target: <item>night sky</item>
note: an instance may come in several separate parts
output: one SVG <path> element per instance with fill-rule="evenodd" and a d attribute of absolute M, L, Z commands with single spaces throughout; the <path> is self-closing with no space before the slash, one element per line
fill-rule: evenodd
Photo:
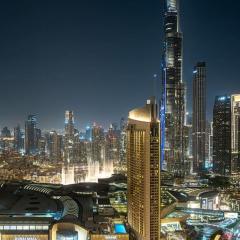
<path fill-rule="evenodd" d="M 29 113 L 37 114 L 39 124 L 41 128 L 64 128 L 64 111 L 69 108 L 75 111 L 77 127 L 83 127 L 88 123 L 96 121 L 106 127 L 111 122 L 118 122 L 122 116 L 126 116 L 129 110 L 143 105 L 147 97 L 156 93 L 153 86 L 160 88 L 160 79 L 158 84 L 154 84 L 153 77 L 155 73 L 160 74 L 160 66 L 162 51 L 162 7 L 161 0 L 33 0 L 1 1 L 0 12 L 0 77 L 1 83 L 0 106 L 0 127 L 7 126 L 12 127 L 18 123 L 23 124 L 24 120 Z M 239 73 L 240 65 L 239 22 L 240 0 L 181 0 L 181 28 L 184 34 L 184 79 L 187 83 L 188 89 L 188 109 L 191 110 L 192 68 L 197 61 L 207 61 L 208 69 L 208 115 L 210 119 L 215 95 L 236 92 L 240 91 L 240 80 Z"/>

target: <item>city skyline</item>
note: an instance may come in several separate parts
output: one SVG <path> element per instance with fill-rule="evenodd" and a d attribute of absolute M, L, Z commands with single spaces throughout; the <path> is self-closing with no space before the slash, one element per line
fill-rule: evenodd
<path fill-rule="evenodd" d="M 240 4 L 233 0 L 234 6 L 225 0 L 217 4 L 212 1 L 172 0 L 125 0 L 121 1 L 105 0 L 80 1 L 50 0 L 35 1 L 29 0 L 11 0 L 2 4 L 0 10 L 0 31 L 0 76 L 2 80 L 0 99 L 0 240 L 188 240 L 235 240 L 240 239 L 240 91 L 237 78 L 240 61 L 237 54 L 240 49 L 238 28 Z"/>
<path fill-rule="evenodd" d="M 140 105 L 143 99 L 155 94 L 159 96 L 160 90 L 160 80 L 157 88 L 153 91 L 153 74 L 160 74 L 160 68 L 162 48 L 162 36 L 161 1 L 144 2 L 133 1 L 114 4 L 107 0 L 103 7 L 95 1 L 91 4 L 74 2 L 66 7 L 62 1 L 48 3 L 44 1 L 37 3 L 26 1 L 19 3 L 13 0 L 14 4 L 4 3 L 1 12 L 2 20 L 0 26 L 2 30 L 1 46 L 2 54 L 0 60 L 2 67 L 0 74 L 3 84 L 0 107 L 1 111 L 0 127 L 8 126 L 12 128 L 20 123 L 22 127 L 28 114 L 37 114 L 40 128 L 55 129 L 64 128 L 64 111 L 71 108 L 75 113 L 77 127 L 83 128 L 87 124 L 95 121 L 101 124 L 107 122 L 105 127 L 112 122 L 118 122 L 121 117 L 126 115 L 131 108 Z M 181 13 L 181 29 L 184 33 L 184 73 L 183 80 L 187 83 L 188 106 L 189 111 L 191 95 L 192 68 L 197 61 L 206 61 L 208 66 L 207 93 L 207 116 L 211 117 L 215 95 L 229 94 L 236 92 L 237 76 L 237 66 L 239 61 L 234 54 L 238 49 L 237 41 L 238 33 L 233 30 L 237 27 L 236 14 L 240 6 L 236 0 L 234 9 L 223 0 L 217 5 L 206 1 L 199 3 L 185 2 L 180 3 Z M 228 34 L 222 35 L 222 29 L 228 29 Z M 226 42 L 231 42 L 230 46 L 224 48 Z M 119 96 L 124 92 L 124 100 Z M 132 94 L 135 84 L 137 90 Z M 231 63 L 225 61 L 231 57 Z M 91 70 L 95 74 L 88 74 Z M 224 16 L 219 19 L 218 15 Z M 98 106 L 105 106 L 104 109 Z"/>

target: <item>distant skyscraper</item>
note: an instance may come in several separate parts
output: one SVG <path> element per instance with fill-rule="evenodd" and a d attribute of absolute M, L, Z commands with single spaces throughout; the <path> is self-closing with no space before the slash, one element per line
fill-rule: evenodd
<path fill-rule="evenodd" d="M 224 96 L 216 96 L 213 113 L 213 171 L 218 174 L 225 175 L 229 175 L 231 172 L 231 97 L 226 95 Z"/>
<path fill-rule="evenodd" d="M 91 126 L 88 125 L 86 128 L 85 140 L 89 141 L 90 143 L 92 140 L 92 130 Z"/>
<path fill-rule="evenodd" d="M 46 152 L 47 148 L 46 150 L 47 145 L 47 141 L 46 136 L 42 136 L 38 139 L 37 143 L 38 141 L 37 145 L 38 143 L 38 154 L 39 156 L 44 158 L 46 156 Z"/>
<path fill-rule="evenodd" d="M 27 155 L 36 154 L 37 146 L 37 142 L 36 127 L 37 123 L 36 116 L 34 115 L 29 115 L 27 121 L 25 123 L 25 152 Z"/>
<path fill-rule="evenodd" d="M 208 169 L 212 169 L 213 165 L 213 122 L 207 122 L 206 129 L 206 159 L 207 163 L 206 161 L 206 166 Z"/>
<path fill-rule="evenodd" d="M 94 123 L 92 129 L 92 161 L 95 162 L 99 162 L 101 168 L 103 166 L 103 162 L 105 159 L 105 144 L 104 133 L 104 129 L 100 126 Z"/>
<path fill-rule="evenodd" d="M 240 94 L 235 94 L 231 96 L 231 153 L 232 173 L 239 173 L 240 171 Z"/>
<path fill-rule="evenodd" d="M 80 163 L 84 164 L 84 166 L 87 166 L 88 162 L 91 161 L 91 150 L 92 150 L 91 146 L 91 142 L 90 142 L 86 140 L 81 140 L 79 143 L 79 155 Z"/>
<path fill-rule="evenodd" d="M 182 51 L 182 34 L 180 31 L 179 25 L 178 0 L 165 0 L 164 27 L 164 43 L 163 68 L 162 100 L 161 113 L 162 143 L 162 148 L 161 161 L 164 168 L 166 163 L 167 170 L 172 172 L 176 175 L 180 176 L 184 175 L 184 157 L 185 153 L 184 146 L 184 133 L 185 111 L 185 85 L 182 79 L 182 60 L 183 56 Z"/>
<path fill-rule="evenodd" d="M 240 169 L 240 94 L 235 94 L 230 96 L 224 96 L 216 97 L 214 109 L 213 134 L 213 168 L 214 172 L 224 175 L 239 173 Z"/>
<path fill-rule="evenodd" d="M 36 129 L 36 149 L 37 153 L 39 153 L 40 143 L 41 138 L 42 136 L 41 129 L 37 128 Z"/>
<path fill-rule="evenodd" d="M 74 135 L 74 115 L 73 111 L 66 111 L 65 114 L 65 136 L 68 135 L 66 136 L 73 137 Z"/>
<path fill-rule="evenodd" d="M 152 99 L 148 100 L 146 106 L 142 108 L 132 110 L 129 114 L 127 133 L 127 166 L 128 164 L 127 177 L 128 191 L 127 195 L 128 203 L 128 220 L 131 227 L 139 239 L 144 240 L 160 240 L 160 124 L 158 116 L 158 107 L 155 98 Z"/>
<path fill-rule="evenodd" d="M 49 158 L 54 161 L 59 162 L 62 160 L 62 135 L 57 134 L 56 130 L 49 133 L 49 147 L 48 145 L 49 153 Z"/>
<path fill-rule="evenodd" d="M 65 114 L 65 129 L 64 146 L 64 157 L 65 161 L 69 163 L 74 161 L 74 144 L 75 136 L 74 138 L 75 133 L 74 122 L 74 116 L 73 111 L 66 111 Z"/>
<path fill-rule="evenodd" d="M 23 133 L 22 132 L 20 128 L 20 125 L 17 125 L 14 129 L 14 147 L 17 152 L 20 152 L 24 147 Z"/>
<path fill-rule="evenodd" d="M 7 138 L 11 137 L 11 133 L 9 129 L 7 128 L 9 127 L 4 127 L 1 132 L 1 137 Z"/>
<path fill-rule="evenodd" d="M 205 62 L 199 62 L 194 68 L 193 75 L 194 73 L 193 82 L 193 101 L 192 99 L 193 107 L 193 133 L 192 131 L 193 139 L 193 170 L 195 173 L 199 173 L 203 172 L 205 168 L 206 152 L 206 148 L 205 144 L 206 138 L 206 66 Z"/>
<path fill-rule="evenodd" d="M 112 164 L 114 168 L 114 169 L 117 173 L 120 166 L 119 163 L 119 158 L 120 140 L 120 131 L 112 124 L 111 124 L 106 135 L 105 140 L 105 160 L 107 164 L 107 165 Z"/>
<path fill-rule="evenodd" d="M 207 120 L 206 122 L 206 126 L 205 143 L 205 166 L 208 170 L 211 167 L 212 163 L 212 155 L 211 151 L 212 137 L 212 129 L 211 122 L 210 124 Z"/>

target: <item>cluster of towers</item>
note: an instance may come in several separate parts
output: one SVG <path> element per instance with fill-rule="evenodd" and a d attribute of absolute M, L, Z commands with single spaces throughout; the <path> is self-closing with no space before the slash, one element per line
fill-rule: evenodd
<path fill-rule="evenodd" d="M 165 0 L 164 23 L 164 48 L 162 62 L 162 94 L 160 110 L 160 118 L 162 132 L 161 137 L 161 169 L 166 170 L 172 173 L 177 177 L 182 177 L 192 173 L 201 174 L 210 171 L 219 174 L 230 174 L 238 171 L 239 154 L 238 127 L 239 95 L 225 96 L 220 96 L 216 97 L 213 113 L 213 121 L 208 122 L 206 115 L 206 62 L 198 62 L 193 69 L 192 92 L 192 116 L 188 115 L 186 111 L 186 87 L 183 78 L 183 37 L 180 30 L 178 0 Z"/>
<path fill-rule="evenodd" d="M 176 179 L 192 174 L 200 175 L 209 172 L 222 175 L 228 175 L 240 172 L 240 94 L 221 96 L 216 96 L 213 112 L 213 121 L 208 123 L 206 115 L 206 62 L 198 62 L 193 69 L 192 107 L 193 111 L 191 117 L 186 111 L 186 88 L 183 78 L 183 37 L 180 30 L 178 0 L 165 0 L 164 23 L 164 51 L 162 61 L 162 91 L 160 103 L 160 107 L 157 106 L 155 98 L 149 99 L 145 107 L 133 110 L 129 114 L 127 132 L 127 154 L 128 198 L 128 221 L 137 239 L 146 240 L 160 240 L 160 180 L 161 170 L 166 170 L 174 175 Z"/>
<path fill-rule="evenodd" d="M 92 175 L 97 175 L 94 173 L 98 172 L 103 174 L 109 172 L 108 176 L 114 172 L 112 171 L 119 172 L 126 171 L 126 123 L 123 117 L 119 124 L 111 124 L 109 128 L 106 130 L 101 126 L 95 123 L 86 127 L 86 131 L 80 131 L 76 128 L 73 111 L 65 111 L 65 126 L 63 132 L 53 130 L 49 131 L 38 128 L 37 117 L 34 115 L 29 115 L 25 123 L 25 128 L 23 131 L 18 124 L 13 133 L 6 127 L 2 128 L 0 139 L 0 150 L 17 152 L 23 155 L 30 156 L 35 156 L 38 161 L 48 161 L 52 163 L 58 163 L 63 164 L 66 166 L 72 166 L 74 165 L 86 169 L 91 166 Z M 95 176 L 95 182 L 99 176 Z"/>
<path fill-rule="evenodd" d="M 126 136 L 125 132 L 126 126 L 125 120 L 121 119 L 120 128 L 115 124 L 111 124 L 108 130 L 106 132 L 103 127 L 95 123 L 91 126 L 87 126 L 85 133 L 81 133 L 75 128 L 74 123 L 74 116 L 72 111 L 66 111 L 65 116 L 65 125 L 64 148 L 64 159 L 65 163 L 76 163 L 79 159 L 88 166 L 92 164 L 98 166 L 100 171 L 107 171 L 106 166 L 112 165 L 116 171 L 122 169 L 126 164 L 125 156 L 126 154 L 126 145 L 125 142 Z"/>

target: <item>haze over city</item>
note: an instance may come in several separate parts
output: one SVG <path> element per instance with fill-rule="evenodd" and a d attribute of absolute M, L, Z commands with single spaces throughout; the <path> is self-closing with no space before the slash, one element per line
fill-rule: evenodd
<path fill-rule="evenodd" d="M 32 113 L 37 115 L 39 126 L 49 129 L 64 129 L 64 110 L 69 109 L 74 109 L 77 127 L 83 128 L 89 123 L 96 121 L 106 127 L 112 122 L 118 122 L 122 116 L 127 116 L 128 111 L 133 107 L 141 104 L 142 100 L 153 94 L 160 96 L 161 86 L 160 82 L 163 30 L 162 16 L 163 10 L 161 1 L 157 0 L 148 1 L 138 0 L 112 1 L 108 0 L 100 1 L 73 1 L 69 4 L 65 1 L 21 1 L 14 0 L 2 2 L 0 12 L 1 19 L 0 58 L 1 68 L 0 75 L 2 89 L 0 99 L 0 126 L 14 127 L 18 123 L 23 124 L 28 114 Z M 235 92 L 239 90 L 238 67 L 240 61 L 238 55 L 239 49 L 238 14 L 240 10 L 240 2 L 223 0 L 217 2 L 207 0 L 197 1 L 186 0 L 180 2 L 180 10 L 181 29 L 184 34 L 184 58 L 183 62 L 184 70 L 183 78 L 187 85 L 188 109 L 191 113 L 192 70 L 198 60 L 207 62 L 207 117 L 212 118 L 212 109 L 215 95 Z M 159 75 L 157 85 L 153 79 L 154 73 Z"/>

